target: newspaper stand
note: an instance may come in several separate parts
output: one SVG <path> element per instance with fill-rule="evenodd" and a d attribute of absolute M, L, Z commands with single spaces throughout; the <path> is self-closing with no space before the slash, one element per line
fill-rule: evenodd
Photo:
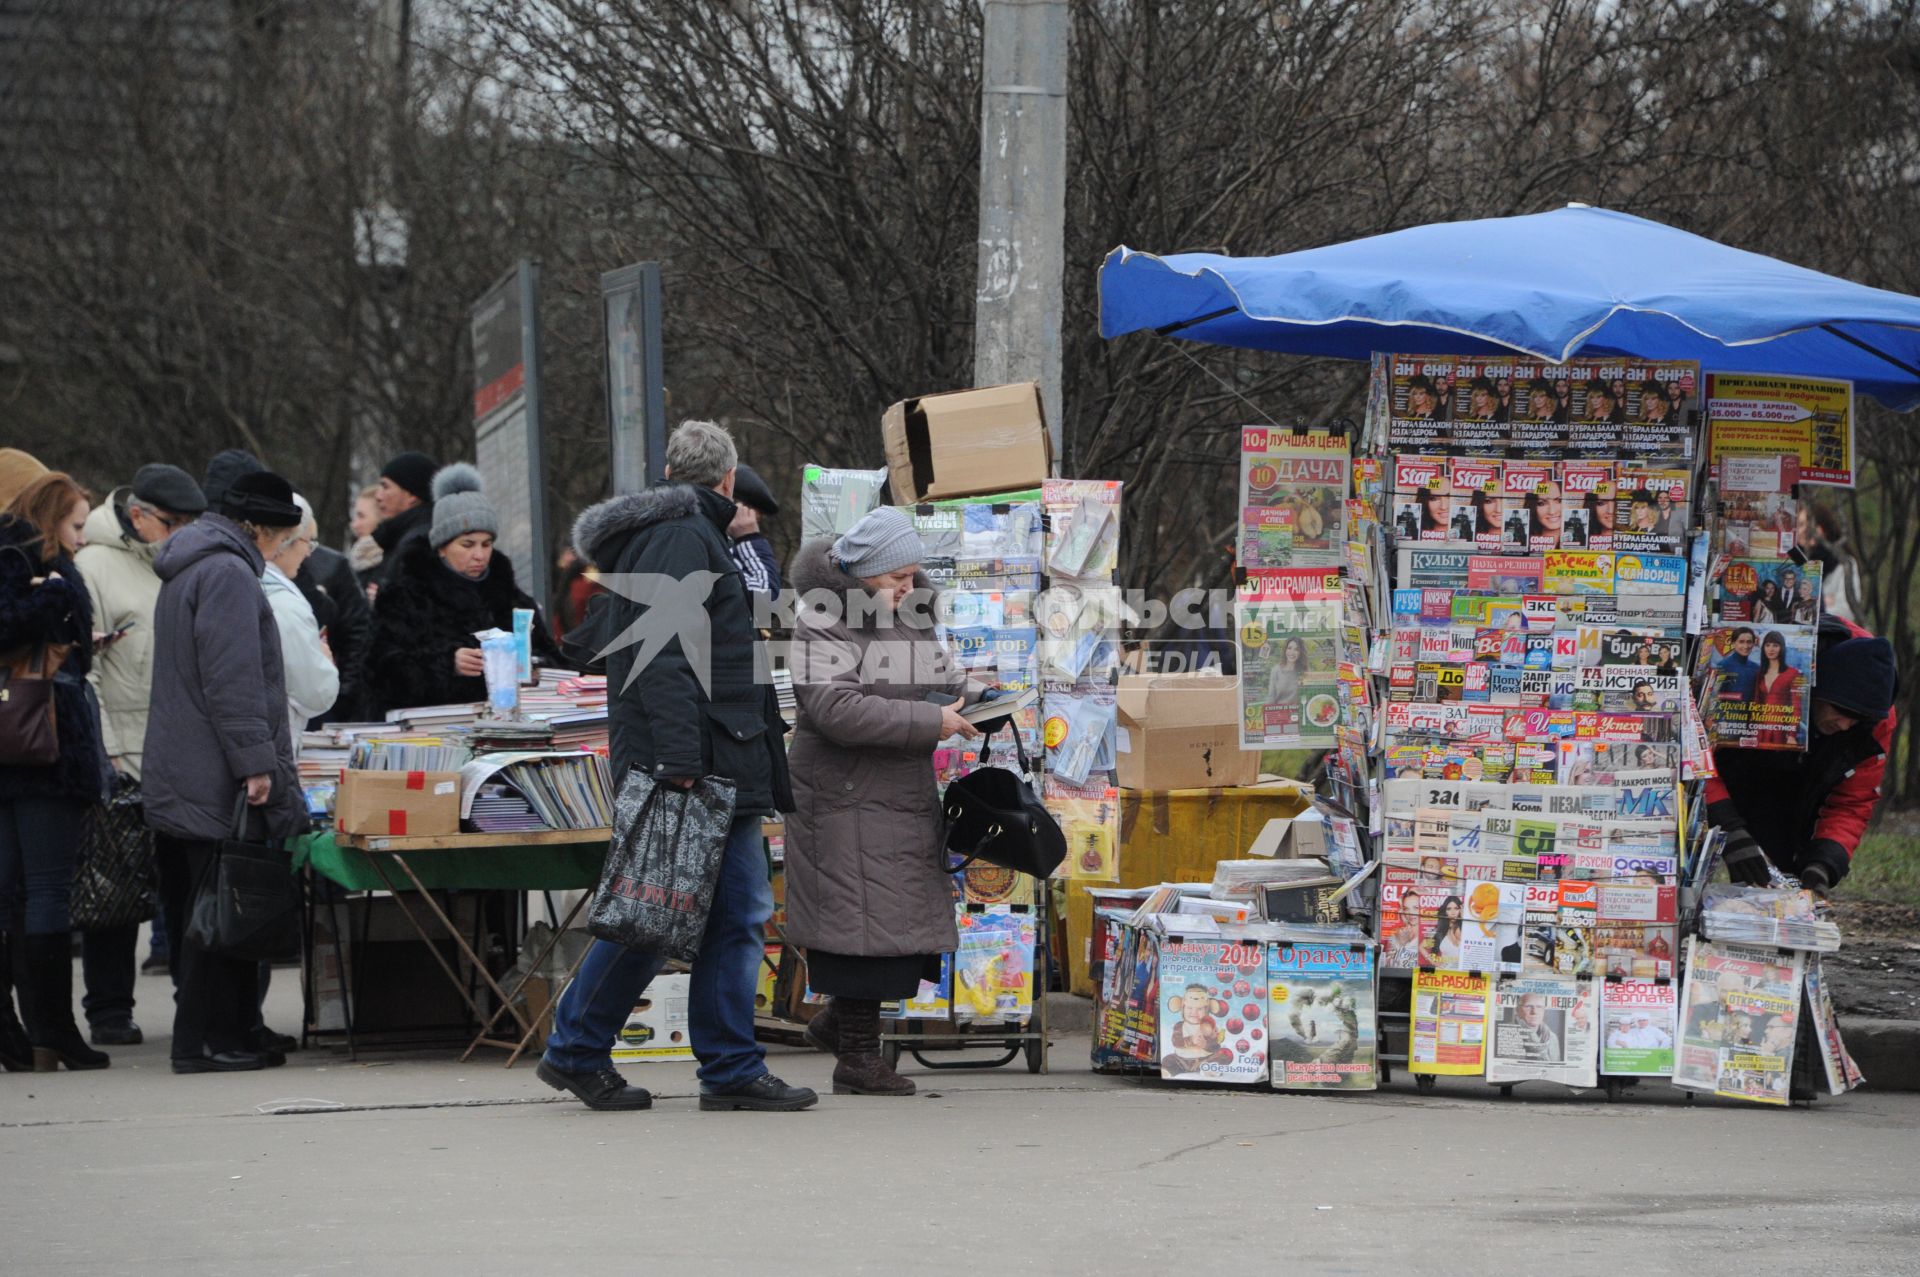
<path fill-rule="evenodd" d="M 954 1018 L 951 997 L 946 1020 L 892 1020 L 893 1030 L 881 1033 L 881 1053 L 890 1067 L 896 1066 L 903 1053 L 909 1055 L 921 1066 L 930 1070 L 986 1069 L 1003 1067 L 1023 1057 L 1029 1074 L 1043 1074 L 1048 1071 L 1047 1006 L 1046 988 L 1050 982 L 1052 893 L 1049 879 L 1038 879 L 1035 905 L 1010 905 L 1012 914 L 1037 913 L 1035 952 L 1033 963 L 1034 1000 L 1027 1022 L 976 1026 Z M 928 1059 L 929 1055 L 940 1056 L 989 1049 L 1002 1053 L 995 1059 Z M 938 1026 L 947 1031 L 931 1034 L 917 1027 L 929 1025 Z M 985 912 L 985 906 L 970 903 L 968 912 Z"/>

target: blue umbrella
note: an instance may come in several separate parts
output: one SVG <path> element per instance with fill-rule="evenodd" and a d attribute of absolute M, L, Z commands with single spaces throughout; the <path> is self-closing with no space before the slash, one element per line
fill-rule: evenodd
<path fill-rule="evenodd" d="M 1263 259 L 1196 253 L 1160 257 L 1121 247 L 1110 252 L 1100 273 L 1102 335 L 1111 338 L 1142 329 L 1212 344 L 1357 359 L 1377 351 L 1480 355 L 1517 353 L 1557 362 L 1600 355 L 1696 360 L 1707 370 L 1842 378 L 1897 411 L 1920 405 L 1920 298 L 1867 287 L 1622 213 L 1577 204 L 1535 215 L 1429 225 Z"/>

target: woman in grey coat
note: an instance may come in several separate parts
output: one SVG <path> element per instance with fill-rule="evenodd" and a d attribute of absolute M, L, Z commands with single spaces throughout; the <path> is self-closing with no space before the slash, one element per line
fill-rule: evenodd
<path fill-rule="evenodd" d="M 897 509 L 873 510 L 837 541 L 818 539 L 803 545 L 793 564 L 790 583 L 806 600 L 796 619 L 792 662 L 800 715 L 789 756 L 795 809 L 787 818 L 785 872 L 789 941 L 807 951 L 810 987 L 832 1000 L 807 1028 L 810 1042 L 837 1055 L 835 1093 L 906 1095 L 915 1087 L 886 1064 L 878 1050 L 880 1002 L 914 995 L 922 978 L 937 978 L 940 956 L 957 948 L 952 885 L 947 874 L 932 756 L 940 740 L 979 734 L 957 711 L 981 691 L 954 665 L 933 627 L 933 593 L 919 566 L 925 552 L 910 520 Z"/>
<path fill-rule="evenodd" d="M 214 858 L 218 841 L 231 835 L 239 799 L 245 794 L 248 839 L 281 839 L 308 826 L 293 757 L 286 682 L 278 629 L 260 578 L 266 558 L 298 533 L 303 516 L 285 479 L 264 470 L 235 479 L 215 511 L 171 536 L 154 560 L 162 585 L 156 606 L 152 695 L 142 762 L 146 820 L 155 832 L 162 901 L 177 980 L 171 1067 L 175 1073 L 237 1072 L 285 1062 L 257 1017 L 261 989 L 258 964 L 208 952 L 185 942 L 183 934 L 196 885 Z"/>

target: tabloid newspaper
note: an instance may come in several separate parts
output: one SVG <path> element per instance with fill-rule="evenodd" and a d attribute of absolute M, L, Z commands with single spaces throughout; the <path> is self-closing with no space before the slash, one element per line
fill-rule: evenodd
<path fill-rule="evenodd" d="M 1624 360 L 1582 361 L 1558 365 L 1522 359 L 1394 354 L 1376 362 L 1369 398 L 1369 434 L 1376 439 L 1384 432 L 1389 451 L 1484 456 L 1518 455 L 1533 458 L 1663 458 L 1686 462 L 1693 456 L 1693 432 L 1687 423 L 1687 409 L 1697 406 L 1700 377 L 1697 363 Z"/>
<path fill-rule="evenodd" d="M 1483 973 L 1420 970 L 1414 975 L 1409 1064 L 1412 1073 L 1479 1077 L 1485 1072 L 1488 1024 L 1492 1005 L 1492 976 Z"/>
<path fill-rule="evenodd" d="M 1595 982 L 1589 979 L 1542 977 L 1503 977 L 1497 982 L 1491 1047 L 1487 1058 L 1486 1077 L 1489 1082 L 1552 1081 L 1578 1087 L 1596 1086 L 1596 1007 Z"/>
<path fill-rule="evenodd" d="M 1331 748 L 1337 744 L 1336 729 L 1342 718 L 1339 688 L 1343 594 L 1337 569 L 1297 568 L 1251 574 L 1236 603 L 1242 719 L 1241 748 Z"/>
<path fill-rule="evenodd" d="M 1672 983 L 1631 980 L 1607 980 L 1602 984 L 1601 1003 L 1602 1034 L 1600 1064 L 1601 1072 L 1616 1076 L 1670 1076 L 1674 1069 L 1677 1022 L 1678 986 Z"/>
<path fill-rule="evenodd" d="M 1177 1081 L 1250 1083 L 1267 1081 L 1266 996 L 1260 982 L 1265 978 L 1265 957 L 1261 943 L 1166 937 L 1159 948 L 1159 1041 L 1161 1077 Z"/>
<path fill-rule="evenodd" d="M 1377 1054 L 1373 951 L 1370 945 L 1276 941 L 1268 945 L 1269 1016 L 1268 1020 L 1271 1085 L 1279 1090 L 1371 1090 L 1377 1086 Z"/>
<path fill-rule="evenodd" d="M 1775 1105 L 1786 1105 L 1801 1004 L 1805 953 L 1695 940 L 1690 945 L 1682 994 L 1683 1024 L 1673 1079 L 1674 1086 Z"/>

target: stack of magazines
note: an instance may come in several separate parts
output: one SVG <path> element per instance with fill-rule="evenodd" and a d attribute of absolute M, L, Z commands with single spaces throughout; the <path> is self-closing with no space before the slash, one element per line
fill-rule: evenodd
<path fill-rule="evenodd" d="M 537 832 L 547 827 L 522 795 L 506 784 L 489 784 L 481 787 L 473 802 L 471 820 L 475 830 L 490 833 Z"/>
<path fill-rule="evenodd" d="M 1840 948 L 1840 931 L 1835 921 L 1818 917 L 1813 894 L 1802 889 L 1749 887 L 1736 884 L 1713 884 L 1706 887 L 1701 918 L 1703 932 L 1710 940 L 1830 953 Z"/>
<path fill-rule="evenodd" d="M 404 736 L 360 739 L 353 743 L 347 767 L 355 770 L 410 771 L 435 772 L 458 771 L 468 760 L 472 752 L 465 740 L 449 737 Z"/>

